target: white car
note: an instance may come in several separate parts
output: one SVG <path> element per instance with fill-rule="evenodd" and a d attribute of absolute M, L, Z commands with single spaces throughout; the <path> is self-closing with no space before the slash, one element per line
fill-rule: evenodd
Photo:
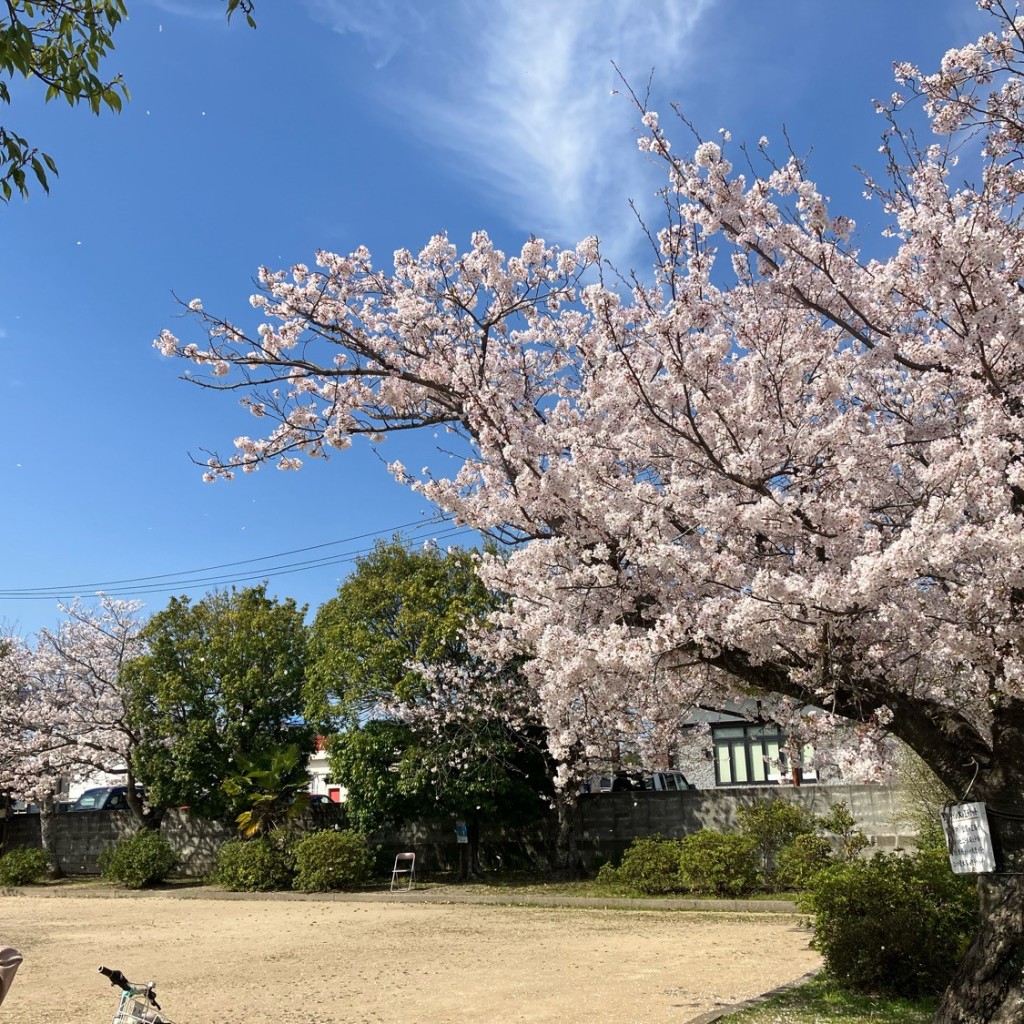
<path fill-rule="evenodd" d="M 627 771 L 623 770 L 612 776 L 603 776 L 583 785 L 580 793 L 601 793 L 642 790 L 664 792 L 684 791 L 697 788 L 689 783 L 684 774 L 678 770 L 648 771 Z"/>

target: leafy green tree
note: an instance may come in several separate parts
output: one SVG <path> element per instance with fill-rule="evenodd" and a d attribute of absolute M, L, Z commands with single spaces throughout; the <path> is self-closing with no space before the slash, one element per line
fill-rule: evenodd
<path fill-rule="evenodd" d="M 925 761 L 907 746 L 901 744 L 897 752 L 897 775 L 899 783 L 899 804 L 894 823 L 897 828 L 907 829 L 915 834 L 914 845 L 919 849 L 931 849 L 946 850 L 946 838 L 941 816 L 943 806 L 958 802 L 957 796 L 938 777 Z"/>
<path fill-rule="evenodd" d="M 769 800 L 759 800 L 747 806 L 738 809 L 737 814 L 741 831 L 759 855 L 762 871 L 766 879 L 774 874 L 776 857 L 781 850 L 793 842 L 798 836 L 813 834 L 817 826 L 813 814 L 798 805 L 775 798 Z"/>
<path fill-rule="evenodd" d="M 819 818 L 818 826 L 821 830 L 834 836 L 837 840 L 839 857 L 843 860 L 850 860 L 856 857 L 871 844 L 867 835 L 858 825 L 852 813 L 843 800 L 832 804 L 828 814 Z"/>
<path fill-rule="evenodd" d="M 414 787 L 410 792 L 409 780 L 414 774 L 411 762 L 416 752 L 413 733 L 409 726 L 393 720 L 375 719 L 367 722 L 361 727 L 355 726 L 333 738 L 330 747 L 330 764 L 333 777 L 348 788 L 346 811 L 348 819 L 356 828 L 368 833 L 386 826 L 411 819 L 419 813 L 423 802 Z"/>
<path fill-rule="evenodd" d="M 10 80 L 18 77 L 38 81 L 45 89 L 45 100 L 62 99 L 72 106 L 85 105 L 96 115 L 104 109 L 119 112 L 130 94 L 119 73 L 110 79 L 100 73 L 100 64 L 112 50 L 114 30 L 127 15 L 125 0 L 5 0 L 0 13 L 0 104 L 11 105 Z M 49 192 L 49 175 L 58 173 L 54 160 L 11 129 L 0 125 L 0 198 L 7 202 L 16 191 L 26 197 L 30 174 L 45 191 Z M 250 26 L 254 26 L 254 0 L 226 0 L 227 18 L 241 10 Z"/>
<path fill-rule="evenodd" d="M 410 551 L 397 537 L 388 542 L 379 542 L 372 553 L 357 561 L 355 571 L 339 588 L 337 596 L 320 607 L 311 631 L 307 680 L 308 714 L 327 725 L 342 728 L 378 712 L 382 703 L 413 700 L 427 692 L 422 666 L 467 665 L 472 660 L 466 646 L 466 628 L 483 620 L 496 601 L 475 575 L 472 552 L 454 551 L 444 555 L 435 550 Z"/>
<path fill-rule="evenodd" d="M 305 610 L 290 599 L 281 602 L 267 598 L 265 585 L 229 592 L 215 592 L 193 605 L 187 597 L 173 598 L 166 609 L 154 615 L 144 630 L 149 652 L 129 665 L 126 673 L 131 691 L 131 718 L 147 724 L 147 739 L 132 756 L 137 778 L 146 784 L 150 800 L 160 806 L 188 805 L 209 817 L 227 817 L 231 803 L 221 784 L 269 746 L 295 742 L 307 753 L 312 749 L 312 732 L 300 723 L 306 644 Z"/>
<path fill-rule="evenodd" d="M 550 765 L 542 752 L 544 736 L 516 702 L 515 694 L 525 692 L 516 672 L 487 664 L 473 654 L 466 638 L 482 625 L 498 600 L 477 578 L 473 552 L 410 551 L 396 538 L 362 559 L 334 599 L 322 606 L 312 627 L 307 682 L 307 713 L 327 729 L 337 730 L 330 747 L 333 775 L 349 789 L 348 808 L 352 822 L 365 829 L 422 817 L 451 817 L 466 820 L 469 843 L 461 847 L 463 876 L 479 871 L 479 834 L 482 821 L 522 822 L 538 816 L 552 793 Z"/>

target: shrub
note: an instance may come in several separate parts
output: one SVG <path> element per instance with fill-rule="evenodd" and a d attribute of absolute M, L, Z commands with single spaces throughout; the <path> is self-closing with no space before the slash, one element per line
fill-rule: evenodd
<path fill-rule="evenodd" d="M 143 829 L 120 840 L 115 845 L 105 847 L 99 858 L 99 867 L 103 877 L 121 884 L 130 889 L 138 889 L 164 881 L 178 866 L 178 859 L 167 840 L 157 830 Z"/>
<path fill-rule="evenodd" d="M 749 837 L 741 833 L 720 833 L 707 829 L 686 836 L 681 842 L 678 866 L 679 874 L 685 886 L 695 892 L 713 895 L 741 896 L 757 888 L 759 881 L 758 865 L 759 855 Z"/>
<path fill-rule="evenodd" d="M 620 884 L 617 871 L 614 865 L 610 862 L 606 862 L 600 866 L 595 877 L 595 882 L 600 885 L 613 886 Z"/>
<path fill-rule="evenodd" d="M 270 891 L 290 888 L 293 875 L 293 860 L 285 850 L 265 836 L 251 839 L 231 839 L 224 843 L 218 852 L 215 879 L 217 883 L 232 891 Z"/>
<path fill-rule="evenodd" d="M 42 849 L 26 848 L 16 848 L 0 857 L 0 885 L 24 885 L 40 881 L 48 874 L 50 867 L 48 855 Z"/>
<path fill-rule="evenodd" d="M 807 888 L 815 874 L 829 865 L 834 859 L 831 843 L 824 836 L 804 834 L 798 836 L 778 853 L 776 864 L 775 883 L 781 887 L 801 890 Z"/>
<path fill-rule="evenodd" d="M 294 888 L 307 892 L 320 892 L 358 888 L 368 884 L 373 876 L 374 857 L 364 836 L 355 830 L 325 830 L 308 833 L 297 840 L 293 847 L 297 874 L 293 883 Z"/>
<path fill-rule="evenodd" d="M 776 869 L 776 857 L 781 850 L 793 842 L 797 836 L 812 834 L 817 830 L 817 824 L 813 815 L 800 806 L 777 798 L 769 800 L 760 800 L 749 806 L 739 808 L 737 812 L 741 832 L 757 852 L 765 881 L 770 884 Z"/>
<path fill-rule="evenodd" d="M 614 877 L 617 883 L 632 891 L 643 894 L 656 894 L 682 891 L 684 886 L 679 876 L 680 841 L 653 836 L 635 839 L 625 853 Z"/>
<path fill-rule="evenodd" d="M 927 849 L 946 850 L 946 838 L 940 815 L 942 808 L 947 804 L 957 802 L 955 795 L 943 784 L 919 756 L 902 743 L 897 748 L 897 766 L 899 785 L 899 811 L 896 817 L 896 827 L 908 827 L 916 836 L 914 844 L 918 850 Z"/>
<path fill-rule="evenodd" d="M 869 844 L 868 836 L 857 825 L 855 820 L 844 802 L 840 801 L 831 806 L 829 814 L 819 819 L 819 828 L 835 836 L 839 845 L 838 855 L 843 859 L 850 859 L 860 854 Z"/>
<path fill-rule="evenodd" d="M 813 877 L 810 890 L 801 900 L 802 908 L 814 914 L 815 935 L 811 945 L 823 955 L 827 971 L 845 987 L 857 991 L 915 998 L 940 992 L 949 982 L 975 927 L 977 910 L 973 883 L 965 877 L 952 875 L 945 854 L 925 850 L 912 856 L 878 854 L 869 861 L 855 859 L 833 864 Z"/>

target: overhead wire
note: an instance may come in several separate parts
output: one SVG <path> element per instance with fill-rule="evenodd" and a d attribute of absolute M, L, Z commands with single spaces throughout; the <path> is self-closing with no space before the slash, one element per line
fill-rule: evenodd
<path fill-rule="evenodd" d="M 225 574 L 218 576 L 174 580 L 161 583 L 137 586 L 102 588 L 85 592 L 92 593 L 100 592 L 112 597 L 185 592 L 202 588 L 210 588 L 291 574 L 351 562 L 373 551 L 372 546 L 358 549 L 321 558 L 267 567 L 248 574 Z M 0 600 L 51 600 L 74 596 L 69 592 L 36 594 L 18 598 L 6 598 L 0 592 Z M 430 538 L 441 538 L 454 539 L 472 533 L 466 527 L 454 527 L 435 534 Z"/>
<path fill-rule="evenodd" d="M 44 591 L 65 591 L 77 589 L 93 589 L 124 584 L 143 583 L 152 580 L 183 576 L 188 576 L 285 557 L 306 552 L 397 532 L 408 528 L 435 525 L 450 521 L 450 517 L 441 515 L 428 520 L 419 519 L 398 525 L 313 545 L 309 545 L 267 555 L 185 570 L 139 577 L 41 587 L 0 589 L 0 594 L 24 595 Z"/>
<path fill-rule="evenodd" d="M 372 547 L 364 547 L 310 559 L 255 568 L 256 564 L 370 538 L 387 536 L 412 527 L 412 533 L 421 535 L 426 530 L 451 523 L 450 516 L 425 520 L 419 520 L 336 540 L 257 557 L 193 569 L 131 578 L 47 587 L 0 589 L 0 600 L 56 600 L 100 592 L 113 597 L 120 596 L 181 592 L 285 575 L 351 562 L 372 551 Z M 474 533 L 465 526 L 451 526 L 433 534 L 430 539 L 456 539 Z M 207 575 L 218 570 L 250 566 L 253 571 Z"/>

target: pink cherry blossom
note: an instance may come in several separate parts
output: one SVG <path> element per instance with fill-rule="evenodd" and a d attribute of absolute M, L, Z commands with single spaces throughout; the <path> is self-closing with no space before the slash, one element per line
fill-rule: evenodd
<path fill-rule="evenodd" d="M 987 802 L 1008 872 L 1024 870 L 1024 776 L 1024 187 L 1024 34 L 1010 5 L 985 0 L 993 29 L 969 45 L 950 50 L 932 75 L 904 62 L 895 67 L 900 94 L 879 108 L 884 120 L 881 171 L 864 186 L 889 223 L 875 257 L 856 247 L 850 213 L 837 213 L 800 159 L 764 160 L 761 167 L 736 172 L 717 142 L 700 141 L 692 157 L 673 149 L 664 123 L 635 96 L 643 124 L 639 148 L 664 166 L 666 222 L 656 237 L 658 260 L 648 278 L 607 278 L 596 242 L 580 243 L 574 262 L 536 238 L 508 257 L 480 232 L 464 252 L 440 234 L 418 253 L 396 252 L 392 273 L 377 269 L 367 251 L 317 254 L 316 267 L 263 272 L 253 304 L 264 320 L 251 337 L 203 310 L 192 311 L 207 336 L 195 349 L 162 334 L 156 347 L 206 367 L 228 363 L 227 379 L 202 378 L 205 387 L 248 391 L 272 425 L 262 439 L 238 438 L 235 454 L 211 463 L 212 475 L 327 456 L 354 436 L 443 426 L 463 437 L 471 454 L 451 477 L 392 471 L 440 507 L 507 546 L 480 566 L 486 581 L 512 599 L 488 640 L 495 657 L 521 657 L 567 786 L 580 757 L 620 736 L 679 721 L 693 705 L 762 696 L 766 710 L 791 723 L 810 705 L 823 712 L 804 726 L 823 738 L 830 725 L 856 723 L 845 769 L 872 771 L 891 734 L 913 747 L 958 797 Z M 972 956 L 980 964 L 1024 947 L 1024 875 L 983 879 L 990 901 L 1012 908 L 1000 921 L 986 917 Z M 967 967 L 940 1007 L 941 1021 L 989 1019 L 1020 994 L 1009 981 L 984 1005 Z"/>
<path fill-rule="evenodd" d="M 45 805 L 67 785 L 105 774 L 126 776 L 130 754 L 139 737 L 128 721 L 128 693 L 120 672 L 125 664 L 142 653 L 140 604 L 102 596 L 96 609 L 76 604 L 62 608 L 64 619 L 57 630 L 44 629 L 30 642 L 14 637 L 4 639 L 4 653 L 0 660 L 0 789 Z"/>

